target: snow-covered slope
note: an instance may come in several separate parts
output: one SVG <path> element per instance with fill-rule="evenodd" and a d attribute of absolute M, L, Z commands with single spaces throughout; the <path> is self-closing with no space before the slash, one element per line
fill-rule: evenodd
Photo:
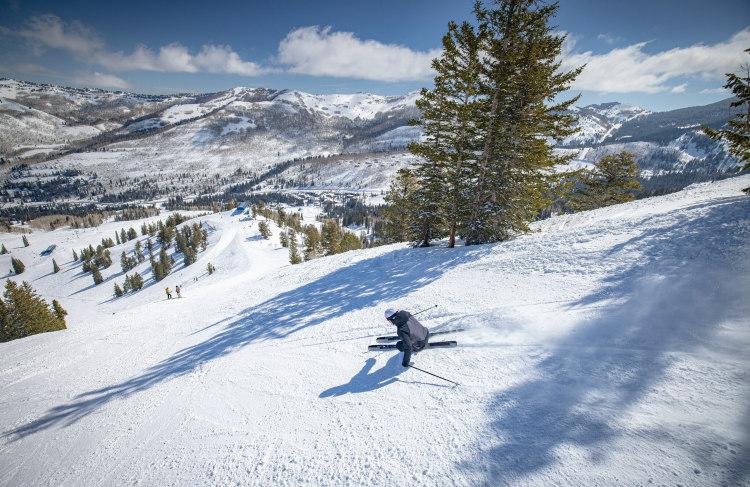
<path fill-rule="evenodd" d="M 470 247 L 411 249 L 400 244 L 347 253 L 292 266 L 277 241 L 260 239 L 256 224 L 245 215 L 217 214 L 200 218 L 210 230 L 210 245 L 193 266 L 178 269 L 165 280 L 119 300 L 111 297 L 113 284 L 123 275 L 111 268 L 106 282 L 96 287 L 72 260 L 72 251 L 132 225 L 112 222 L 93 230 L 32 233 L 25 248 L 19 235 L 1 234 L 0 242 L 28 266 L 23 277 L 47 299 L 57 298 L 69 312 L 67 330 L 0 344 L 0 485 L 418 485 L 422 486 L 547 485 L 750 485 L 750 300 L 750 198 L 739 190 L 750 185 L 750 177 L 740 177 L 665 196 L 543 221 L 535 233 L 501 244 Z M 462 384 L 457 386 L 401 365 L 400 353 L 365 351 L 375 336 L 394 332 L 381 316 L 388 306 L 415 311 L 438 304 L 418 318 L 433 331 L 463 326 L 457 349 L 424 351 L 414 356 L 414 365 Z M 164 286 L 183 285 L 182 299 L 165 300 Z M 113 258 L 134 245 L 133 241 L 112 249 Z M 50 257 L 38 256 L 52 242 L 58 246 Z M 212 276 L 204 272 L 209 261 L 218 269 Z M 8 269 L 10 256 L 2 255 L 0 265 Z M 52 274 L 53 257 L 63 270 Z"/>
<path fill-rule="evenodd" d="M 326 116 L 339 116 L 354 120 L 358 119 L 371 120 L 382 113 L 413 109 L 416 100 L 420 92 L 414 92 L 401 96 L 381 96 L 365 93 L 338 95 L 314 95 L 294 90 L 286 92 L 278 96 L 276 100 L 302 106 L 312 112 L 321 112 Z"/>

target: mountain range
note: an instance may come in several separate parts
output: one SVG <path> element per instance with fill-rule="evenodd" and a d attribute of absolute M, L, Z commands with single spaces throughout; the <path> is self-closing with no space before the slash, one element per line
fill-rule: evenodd
<path fill-rule="evenodd" d="M 256 190 L 285 189 L 327 189 L 383 192 L 397 170 L 415 159 L 405 148 L 422 135 L 419 127 L 408 126 L 408 121 L 420 117 L 416 104 L 418 91 L 394 97 L 362 93 L 346 95 L 314 95 L 298 91 L 239 87 L 219 93 L 201 94 L 150 95 L 53 86 L 8 79 L 0 79 L 0 169 L 5 180 L 4 189 L 11 190 L 32 181 L 44 184 L 65 178 L 68 189 L 54 195 L 60 198 L 105 201 L 176 196 L 188 197 L 216 193 L 241 184 Z M 579 132 L 558 143 L 557 150 L 576 153 L 575 164 L 589 165 L 603 156 L 625 150 L 634 153 L 645 176 L 678 172 L 722 172 L 736 168 L 737 162 L 724 146 L 703 135 L 700 126 L 720 127 L 735 116 L 729 99 L 709 105 L 655 113 L 636 106 L 614 102 L 572 109 L 578 116 Z"/>

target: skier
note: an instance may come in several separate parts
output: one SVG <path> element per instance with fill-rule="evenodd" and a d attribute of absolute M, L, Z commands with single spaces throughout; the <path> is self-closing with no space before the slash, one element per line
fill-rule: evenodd
<path fill-rule="evenodd" d="M 169 299 L 171 299 L 172 298 L 171 293 L 168 287 L 167 287 L 165 291 L 166 291 L 167 297 Z"/>
<path fill-rule="evenodd" d="M 178 299 L 179 298 L 181 297 L 180 292 L 180 287 L 178 284 L 175 289 Z"/>
<path fill-rule="evenodd" d="M 397 333 L 400 339 L 396 344 L 397 349 L 404 352 L 402 363 L 402 367 L 409 367 L 412 353 L 422 350 L 428 344 L 429 330 L 408 312 L 403 310 L 400 311 L 393 308 L 387 308 L 384 313 L 386 319 L 397 327 Z"/>

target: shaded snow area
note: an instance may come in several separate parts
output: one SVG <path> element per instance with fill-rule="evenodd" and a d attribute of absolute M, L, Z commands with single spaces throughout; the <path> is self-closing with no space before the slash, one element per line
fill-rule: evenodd
<path fill-rule="evenodd" d="M 217 214 L 201 218 L 210 230 L 208 249 L 188 268 L 177 259 L 176 271 L 156 285 L 143 267 L 147 287 L 135 294 L 113 300 L 113 283 L 124 281 L 116 263 L 99 287 L 72 260 L 72 252 L 132 225 L 114 222 L 81 233 L 68 230 L 32 233 L 25 249 L 19 235 L 1 234 L 0 241 L 27 265 L 23 277 L 47 299 L 57 298 L 68 311 L 68 329 L 0 344 L 0 486 L 92 485 L 529 486 L 750 485 L 750 197 L 740 191 L 750 184 L 748 176 L 690 187 L 683 192 L 540 222 L 536 232 L 505 243 L 472 247 L 415 249 L 394 245 L 342 254 L 292 266 L 277 236 L 265 241 L 248 215 Z M 435 305 L 417 318 L 433 331 L 462 327 L 467 331 L 443 336 L 459 341 L 458 348 L 425 350 L 413 356 L 414 366 L 458 382 L 458 386 L 413 369 L 403 369 L 399 352 L 367 352 L 375 337 L 395 331 L 381 316 L 386 306 L 415 311 Z M 182 299 L 165 300 L 164 287 L 183 283 Z M 113 261 L 135 244 L 131 241 L 112 249 Z M 53 242 L 58 248 L 47 258 L 38 254 Z M 0 266 L 10 268 L 10 256 L 2 255 Z M 218 269 L 210 277 L 205 270 L 209 261 Z M 52 257 L 62 267 L 52 274 Z"/>

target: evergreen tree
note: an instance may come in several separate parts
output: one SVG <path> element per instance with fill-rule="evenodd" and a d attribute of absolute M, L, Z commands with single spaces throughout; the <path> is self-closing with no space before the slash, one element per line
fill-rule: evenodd
<path fill-rule="evenodd" d="M 742 66 L 744 77 L 731 73 L 727 73 L 727 82 L 723 87 L 730 90 L 739 99 L 731 103 L 731 107 L 740 108 L 734 120 L 727 122 L 728 129 L 715 130 L 705 126 L 702 127 L 705 133 L 710 137 L 718 141 L 724 140 L 728 143 L 730 152 L 739 158 L 741 162 L 745 163 L 742 170 L 750 169 L 750 64 Z M 750 48 L 744 51 L 750 53 Z"/>
<path fill-rule="evenodd" d="M 297 234 L 293 229 L 289 229 L 289 249 L 290 263 L 294 265 L 302 262 L 302 258 L 299 253 L 298 249 L 297 240 Z"/>
<path fill-rule="evenodd" d="M 189 266 L 197 260 L 197 252 L 191 246 L 186 246 L 183 253 L 183 260 L 184 266 Z"/>
<path fill-rule="evenodd" d="M 110 267 L 112 263 L 111 254 L 109 250 L 100 245 L 97 248 L 94 257 L 94 263 L 100 268 L 104 269 Z"/>
<path fill-rule="evenodd" d="M 131 276 L 125 275 L 125 281 L 123 287 L 123 292 L 134 292 L 140 290 L 143 286 L 144 282 L 142 276 L 137 272 Z"/>
<path fill-rule="evenodd" d="M 163 246 L 160 251 L 158 264 L 161 268 L 163 277 L 166 277 L 171 271 L 171 262 L 166 250 Z"/>
<path fill-rule="evenodd" d="M 341 234 L 341 230 L 337 222 L 333 220 L 328 220 L 323 225 L 321 233 L 321 242 L 325 255 L 332 255 L 340 252 L 339 244 L 342 236 Z"/>
<path fill-rule="evenodd" d="M 197 252 L 200 247 L 202 247 L 203 241 L 203 233 L 201 228 L 199 224 L 193 223 L 191 231 L 189 237 L 189 243 L 193 250 Z M 202 250 L 206 250 L 203 247 Z"/>
<path fill-rule="evenodd" d="M 289 246 L 289 239 L 287 233 L 282 231 L 279 236 L 280 238 L 280 242 L 281 246 L 285 248 Z"/>
<path fill-rule="evenodd" d="M 210 263 L 208 263 L 207 266 L 207 271 L 209 275 L 213 274 L 214 271 L 215 273 L 215 267 Z"/>
<path fill-rule="evenodd" d="M 409 196 L 410 201 L 408 218 L 407 237 L 415 246 L 425 247 L 429 246 L 431 241 L 442 238 L 446 232 L 446 215 L 444 211 L 445 206 L 443 201 L 446 187 L 446 183 L 442 166 L 439 162 L 427 161 L 420 163 L 413 169 L 413 173 L 420 182 Z"/>
<path fill-rule="evenodd" d="M 30 244 L 26 235 L 23 235 L 22 238 L 23 243 L 24 247 L 28 247 Z"/>
<path fill-rule="evenodd" d="M 318 257 L 322 254 L 321 240 L 320 233 L 315 225 L 306 225 L 303 232 L 304 233 L 303 242 L 305 246 L 305 260 L 311 260 Z"/>
<path fill-rule="evenodd" d="M 208 230 L 202 227 L 201 232 L 201 240 L 200 244 L 201 246 L 201 250 L 204 251 L 207 249 L 208 245 Z"/>
<path fill-rule="evenodd" d="M 397 175 L 391 182 L 389 189 L 385 196 L 385 201 L 388 205 L 383 212 L 384 224 L 382 232 L 378 237 L 385 243 L 391 243 L 407 241 L 409 237 L 410 217 L 413 213 L 412 208 L 415 199 L 411 197 L 417 186 L 417 179 L 408 171 L 404 170 L 400 170 Z"/>
<path fill-rule="evenodd" d="M 142 248 L 141 243 L 140 241 L 136 241 L 135 248 L 136 257 L 139 264 L 145 261 L 145 258 L 142 252 Z"/>
<path fill-rule="evenodd" d="M 578 185 L 571 197 L 568 208 L 574 211 L 584 211 L 634 200 L 635 196 L 634 192 L 642 188 L 637 179 L 640 176 L 638 166 L 634 159 L 635 155 L 624 151 L 617 154 L 602 157 L 594 166 L 594 170 L 583 171 Z"/>
<path fill-rule="evenodd" d="M 9 253 L 7 249 L 3 243 L 2 245 L 2 249 L 0 250 L 0 254 L 4 255 Z"/>
<path fill-rule="evenodd" d="M 54 258 L 53 260 L 53 273 L 57 273 L 61 270 L 60 269 L 58 265 L 55 260 Z"/>
<path fill-rule="evenodd" d="M 124 293 L 121 287 L 115 282 L 114 285 L 114 297 L 117 298 L 122 297 Z"/>
<path fill-rule="evenodd" d="M 136 291 L 142 289 L 144 282 L 142 276 L 137 272 L 132 276 L 131 281 L 131 287 L 133 291 Z"/>
<path fill-rule="evenodd" d="M 52 310 L 45 301 L 37 295 L 28 282 L 23 282 L 21 286 L 9 279 L 6 283 L 3 299 L 0 299 L 0 343 L 44 332 L 60 330 L 67 328 L 63 317 L 68 313 L 54 300 Z"/>
<path fill-rule="evenodd" d="M 15 274 L 18 275 L 24 272 L 25 270 L 25 266 L 21 260 L 14 257 L 12 257 L 11 260 L 12 267 Z"/>
<path fill-rule="evenodd" d="M 168 248 L 171 246 L 174 236 L 174 227 L 169 225 L 164 225 L 160 220 L 158 223 L 159 230 L 157 236 L 157 240 L 164 248 Z"/>
<path fill-rule="evenodd" d="M 127 273 L 130 269 L 130 267 L 128 259 L 126 254 L 124 250 L 121 255 L 121 267 L 123 271 L 123 273 Z"/>
<path fill-rule="evenodd" d="M 73 260 L 74 262 L 78 261 L 79 258 L 77 253 L 76 253 L 75 250 L 72 251 L 73 255 Z"/>
<path fill-rule="evenodd" d="M 528 231 L 528 224 L 539 211 L 560 195 L 564 182 L 569 175 L 555 171 L 554 167 L 569 160 L 572 156 L 554 155 L 552 143 L 574 133 L 575 117 L 565 112 L 579 97 L 562 102 L 556 99 L 579 74 L 582 68 L 559 74 L 561 49 L 565 37 L 553 33 L 550 21 L 560 5 L 548 5 L 540 0 L 496 0 L 491 9 L 477 2 L 475 9 L 482 43 L 481 108 L 475 118 L 481 137 L 480 156 L 469 164 L 471 175 L 471 202 L 467 208 L 464 233 L 467 245 L 504 240 L 516 233 Z"/>
<path fill-rule="evenodd" d="M 152 257 L 151 262 L 152 273 L 154 280 L 158 282 L 162 280 L 165 276 L 162 265 Z"/>
<path fill-rule="evenodd" d="M 93 264 L 91 268 L 92 275 L 95 286 L 96 285 L 100 284 L 104 280 L 96 264 Z"/>
<path fill-rule="evenodd" d="M 413 242 L 426 247 L 431 239 L 440 238 L 447 229 L 450 247 L 454 247 L 461 211 L 466 205 L 466 192 L 470 179 L 466 161 L 475 157 L 477 140 L 477 125 L 474 118 L 481 107 L 480 72 L 480 59 L 481 37 L 469 23 L 465 22 L 460 26 L 454 22 L 449 22 L 449 32 L 443 38 L 443 52 L 440 58 L 433 60 L 432 66 L 436 73 L 433 90 L 423 89 L 417 104 L 422 114 L 422 119 L 411 123 L 423 125 L 424 141 L 409 146 L 411 152 L 422 157 L 424 162 L 417 164 L 413 172 L 419 183 L 412 195 L 411 220 L 412 227 L 409 232 Z"/>
<path fill-rule="evenodd" d="M 261 235 L 264 239 L 269 239 L 271 235 L 271 231 L 266 221 L 260 221 L 258 224 L 258 228 Z"/>
<path fill-rule="evenodd" d="M 345 232 L 339 243 L 339 252 L 343 253 L 352 250 L 358 250 L 362 248 L 361 243 L 357 236 L 349 232 Z"/>
<path fill-rule="evenodd" d="M 59 303 L 57 300 L 53 299 L 52 304 L 53 312 L 58 320 L 58 324 L 63 327 L 59 329 L 66 329 L 65 317 L 68 313 Z"/>
<path fill-rule="evenodd" d="M 122 289 L 123 293 L 127 293 L 131 291 L 132 290 L 131 285 L 130 279 L 128 275 L 125 275 L 125 280 L 123 284 L 123 288 Z"/>

